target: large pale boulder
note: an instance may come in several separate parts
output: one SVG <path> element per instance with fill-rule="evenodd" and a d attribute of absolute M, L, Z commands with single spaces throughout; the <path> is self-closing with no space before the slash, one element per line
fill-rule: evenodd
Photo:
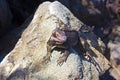
<path fill-rule="evenodd" d="M 75 51 L 77 50 L 72 49 L 70 52 L 70 54 L 66 62 L 64 62 L 62 66 L 58 65 L 57 66 L 57 61 L 62 54 L 61 55 L 61 51 L 54 50 L 52 53 L 51 61 L 50 61 L 47 63 L 45 63 L 43 57 L 47 54 L 47 50 L 46 45 L 47 47 L 47 42 L 49 39 L 51 35 L 53 30 L 58 27 L 58 28 L 71 27 L 73 29 L 79 28 L 84 24 L 75 17 L 73 15 L 67 8 L 57 1 L 54 2 L 45 2 L 40 5 L 37 10 L 31 22 L 24 32 L 23 32 L 21 37 L 17 43 L 15 47 L 3 60 L 0 64 L 0 80 L 7 80 L 5 79 L 12 80 L 99 80 L 99 74 L 104 70 L 109 68 L 109 66 L 105 67 L 107 65 L 102 62 L 101 65 L 97 66 L 92 63 L 91 61 L 84 58 L 82 57 L 84 56 L 80 56 L 82 53 Z M 90 45 L 91 49 L 95 50 L 96 53 L 100 53 L 96 50 L 98 48 L 100 47 L 98 41 L 100 42 L 100 39 L 97 39 L 93 32 L 88 34 L 81 34 L 81 36 L 85 36 L 87 40 L 87 35 L 89 36 L 88 39 L 92 41 L 93 45 Z M 96 55 L 97 59 L 94 60 L 101 62 L 101 60 L 103 60 L 103 56 L 97 56 Z M 101 59 L 98 58 L 102 57 Z M 96 49 L 95 48 L 92 47 L 96 47 Z M 105 69 L 103 67 L 104 65 Z M 98 62 L 97 65 L 99 64 Z M 62 21 L 62 25 L 61 23 Z M 102 64 L 102 68 L 101 66 Z"/>

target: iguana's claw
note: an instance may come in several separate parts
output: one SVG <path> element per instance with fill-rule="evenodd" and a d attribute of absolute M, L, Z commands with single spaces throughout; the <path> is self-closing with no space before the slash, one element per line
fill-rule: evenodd
<path fill-rule="evenodd" d="M 60 66 L 65 62 L 66 62 L 67 59 L 69 55 L 69 51 L 66 50 L 64 54 L 62 55 L 64 56 L 59 57 L 59 59 L 57 61 L 57 65 L 61 65 Z"/>
<path fill-rule="evenodd" d="M 58 61 L 57 59 L 57 65 L 61 65 L 60 66 L 66 61 L 66 59 L 62 57 L 59 57 Z"/>

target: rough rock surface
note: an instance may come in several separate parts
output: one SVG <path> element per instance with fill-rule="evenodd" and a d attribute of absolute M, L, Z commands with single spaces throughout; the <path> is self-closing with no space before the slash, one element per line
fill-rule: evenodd
<path fill-rule="evenodd" d="M 110 35 L 109 36 L 110 40 L 108 44 L 108 46 L 110 50 L 110 56 L 111 54 L 110 59 L 111 63 L 117 67 L 120 72 L 120 23 L 119 25 L 120 22 L 116 21 L 118 22 L 114 22 L 114 24 L 112 26 L 112 31 Z M 111 70 L 111 75 L 112 75 L 118 80 L 120 79 L 120 76 L 119 75 L 115 75 L 117 74 L 113 71 L 115 70 Z"/>
<path fill-rule="evenodd" d="M 44 62 L 43 58 L 46 54 L 47 52 L 46 45 L 47 47 L 47 42 L 49 39 L 51 35 L 53 30 L 58 27 L 61 28 L 61 26 L 64 27 L 72 27 L 72 29 L 75 29 L 82 26 L 84 24 L 81 22 L 75 17 L 73 15 L 69 10 L 60 3 L 56 1 L 52 3 L 50 2 L 45 2 L 39 6 L 35 14 L 33 19 L 29 25 L 23 33 L 21 37 L 17 43 L 15 47 L 4 59 L 0 64 L 0 79 L 3 80 L 7 80 L 5 79 L 12 80 L 99 80 L 99 76 L 100 72 L 96 69 L 96 66 L 92 64 L 89 60 L 83 59 L 83 57 L 79 55 L 83 53 L 79 53 L 73 49 L 71 51 L 70 55 L 65 63 L 61 66 L 57 65 L 57 63 L 56 63 L 58 59 L 62 54 L 60 54 L 61 52 L 56 50 L 52 52 L 52 54 L 51 61 L 50 61 L 47 63 Z M 65 24 L 65 26 L 58 23 L 61 21 Z M 94 37 L 94 33 L 91 33 L 91 37 L 93 35 Z M 98 47 L 96 43 L 93 45 Z M 89 37 L 91 40 L 90 34 Z M 101 56 L 96 56 L 99 57 Z"/>

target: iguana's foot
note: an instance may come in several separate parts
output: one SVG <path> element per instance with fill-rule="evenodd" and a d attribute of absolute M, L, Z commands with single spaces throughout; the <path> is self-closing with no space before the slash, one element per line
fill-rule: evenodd
<path fill-rule="evenodd" d="M 57 64 L 61 66 L 67 59 L 69 55 L 69 51 L 67 50 L 66 49 L 63 55 L 64 56 L 59 57 L 58 61 L 57 59 Z"/>
<path fill-rule="evenodd" d="M 43 56 L 43 61 L 47 63 L 50 61 L 52 60 L 50 60 L 51 56 L 51 53 L 49 51 L 44 58 Z"/>

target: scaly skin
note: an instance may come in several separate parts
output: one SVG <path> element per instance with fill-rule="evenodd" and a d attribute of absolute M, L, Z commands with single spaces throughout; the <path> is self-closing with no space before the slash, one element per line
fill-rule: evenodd
<path fill-rule="evenodd" d="M 66 61 L 70 53 L 69 54 L 69 50 L 65 50 L 64 54 L 60 57 L 59 58 L 57 61 L 58 66 L 59 65 L 62 65 L 64 61 L 65 62 Z"/>

